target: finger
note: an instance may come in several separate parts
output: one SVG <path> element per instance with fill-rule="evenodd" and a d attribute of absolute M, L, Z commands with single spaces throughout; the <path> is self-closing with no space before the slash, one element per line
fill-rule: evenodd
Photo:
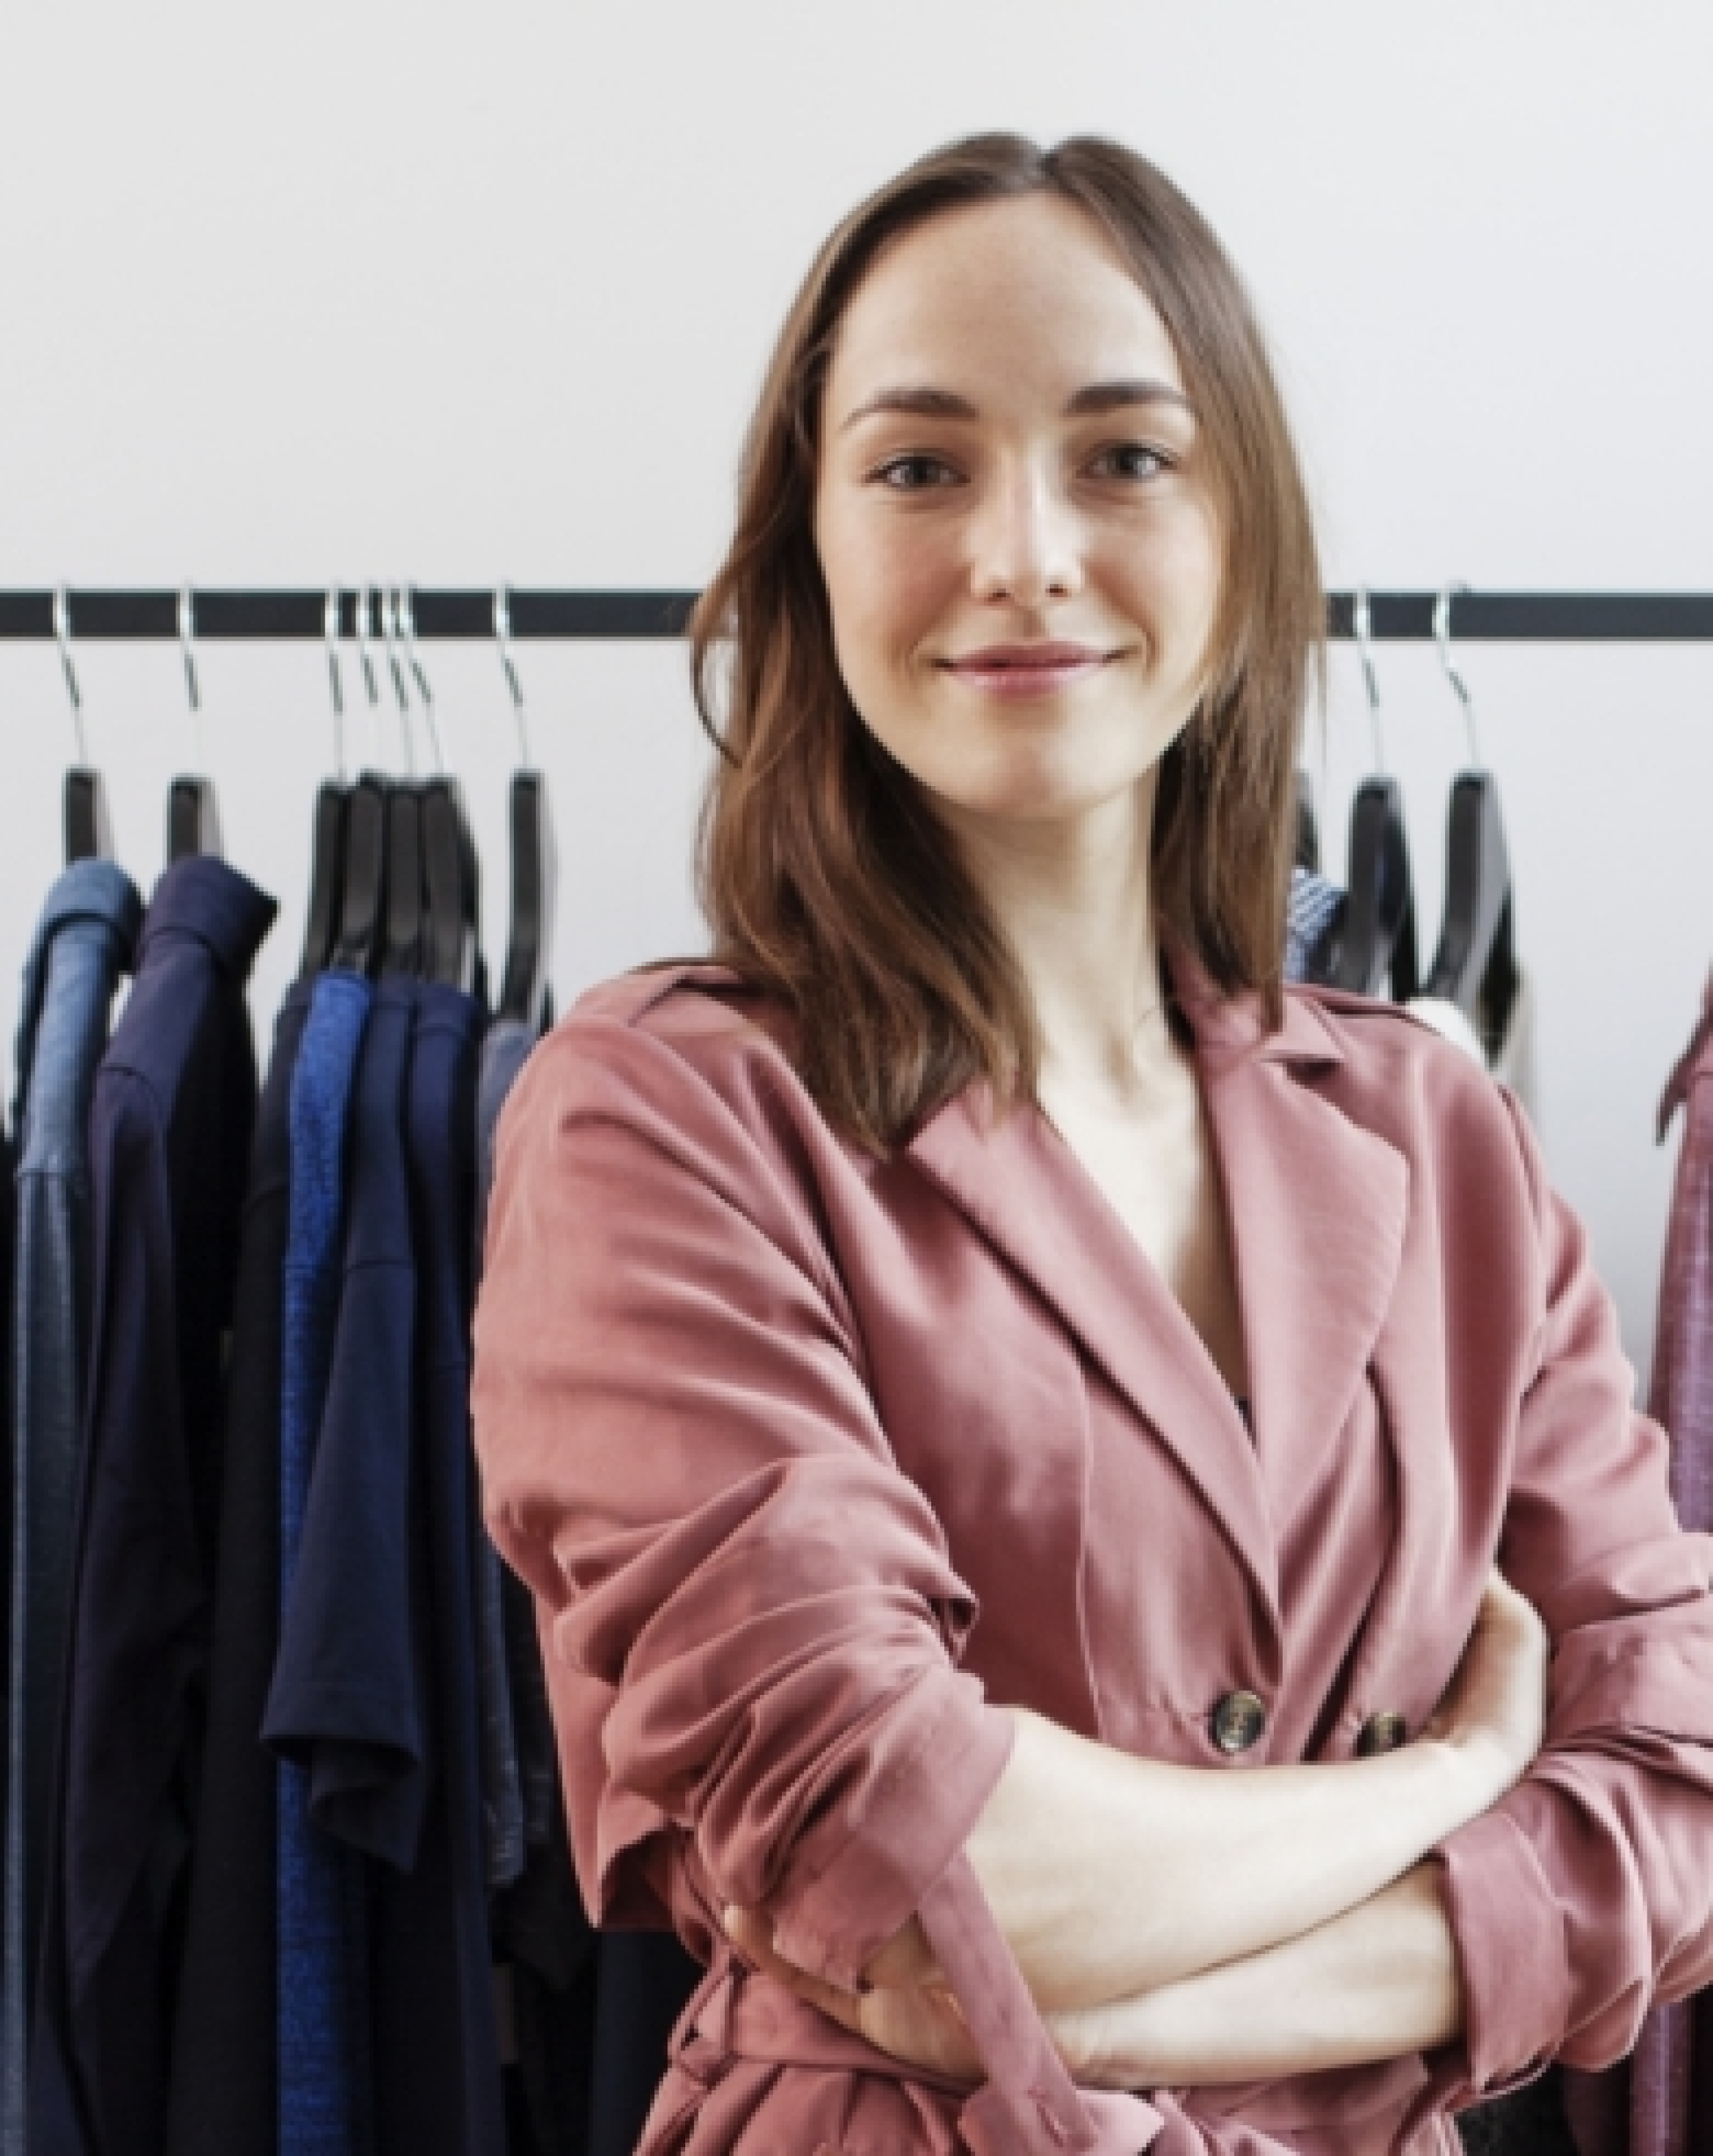
<path fill-rule="evenodd" d="M 918 1921 L 913 1917 L 872 1957 L 863 1970 L 867 1983 L 878 1987 L 908 1989 L 944 1985 L 946 1980 Z"/>
<path fill-rule="evenodd" d="M 853 2030 L 858 2026 L 855 2016 L 861 2010 L 856 1995 L 805 1971 L 780 1955 L 774 1947 L 773 1923 L 761 1912 L 728 1906 L 723 1918 L 728 1934 L 762 1974 Z"/>

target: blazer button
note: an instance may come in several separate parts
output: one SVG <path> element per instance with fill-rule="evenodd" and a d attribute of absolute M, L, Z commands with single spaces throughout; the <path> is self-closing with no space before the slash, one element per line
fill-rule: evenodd
<path fill-rule="evenodd" d="M 1251 1691 L 1236 1690 L 1222 1697 L 1211 1712 L 1211 1726 L 1214 1742 L 1227 1753 L 1234 1754 L 1249 1748 L 1261 1735 L 1265 1727 L 1266 1712 L 1263 1701 Z"/>
<path fill-rule="evenodd" d="M 1395 1711 L 1382 1711 L 1371 1715 L 1362 1727 L 1358 1737 L 1356 1748 L 1359 1756 L 1374 1756 L 1400 1748 L 1407 1741 L 1407 1725 L 1403 1716 Z"/>

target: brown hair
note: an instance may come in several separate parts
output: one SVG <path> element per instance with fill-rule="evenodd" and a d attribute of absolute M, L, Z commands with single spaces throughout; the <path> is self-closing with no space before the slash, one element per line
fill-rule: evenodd
<path fill-rule="evenodd" d="M 1012 134 L 987 134 L 948 146 L 915 163 L 849 214 L 820 250 L 781 331 L 743 449 L 735 536 L 691 624 L 697 706 L 720 754 L 702 805 L 697 844 L 697 891 L 713 932 L 713 956 L 787 1006 L 795 1021 L 797 1068 L 833 1127 L 881 1154 L 971 1080 L 985 1079 L 998 1106 L 1033 1094 L 1040 1052 L 1037 1024 L 1022 972 L 922 788 L 859 720 L 841 675 L 812 526 L 821 397 L 840 320 L 857 285 L 887 243 L 944 211 L 1044 192 L 1080 206 L 1114 240 L 1171 334 L 1205 442 L 1225 554 L 1208 680 L 1191 722 L 1163 760 L 1153 833 L 1153 898 L 1162 929 L 1190 948 L 1222 991 L 1260 990 L 1273 1026 L 1280 1022 L 1283 909 L 1294 841 L 1294 777 L 1304 698 L 1323 647 L 1324 605 L 1309 512 L 1279 395 L 1256 321 L 1235 270 L 1206 220 L 1165 177 L 1141 157 L 1110 141 L 1077 136 L 1048 151 Z"/>

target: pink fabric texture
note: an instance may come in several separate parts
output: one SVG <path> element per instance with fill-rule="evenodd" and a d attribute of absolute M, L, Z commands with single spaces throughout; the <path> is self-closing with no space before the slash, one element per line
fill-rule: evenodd
<path fill-rule="evenodd" d="M 1659 1123 L 1662 1141 L 1680 1109 L 1684 1120 L 1662 1276 L 1649 1406 L 1670 1437 L 1670 1486 L 1682 1525 L 1695 1532 L 1713 1530 L 1713 980 L 1709 980 L 1700 1019 L 1665 1089 Z M 1713 2148 L 1713 1998 L 1700 1996 L 1658 2006 L 1646 2014 L 1633 2055 L 1601 2075 L 1566 2076 L 1566 2107 L 1582 2156 L 1696 2156 Z"/>
<path fill-rule="evenodd" d="M 837 1139 L 797 1081 L 782 1015 L 711 965 L 633 974 L 589 993 L 536 1054 L 505 1111 L 476 1333 L 476 1425 L 490 1529 L 538 1597 L 579 1876 L 598 1922 L 673 1924 L 710 1972 L 682 2018 L 644 2156 L 1442 2156 L 1457 2147 L 1450 2110 L 1534 2076 L 1555 2056 L 1598 2066 L 1628 2048 L 1656 1988 L 1678 1997 L 1713 1978 L 1713 1613 L 1704 1546 L 1673 1515 L 1662 1432 L 1630 1409 L 1632 1379 L 1577 1224 L 1546 1187 L 1526 1122 L 1484 1073 L 1407 1015 L 1323 989 L 1289 991 L 1282 1033 L 1174 961 L 1231 1214 L 1252 1394 L 1247 1428 L 1193 1327 L 1078 1159 L 1032 1108 L 995 1120 L 971 1087 L 880 1163 Z M 1544 1614 L 1555 1645 L 1549 1742 L 1520 1784 L 1439 1850 L 1468 2000 L 1466 2038 L 1429 2056 L 1236 2087 L 1080 2092 L 1063 2075 L 962 1847 L 1010 1753 L 1013 1702 L 1131 1752 L 1227 1773 L 1267 1762 L 1350 1760 L 1369 1717 L 1389 1710 L 1419 1728 L 1457 1664 L 1494 1554 Z M 975 2092 L 909 2071 L 744 1967 L 718 1928 L 728 1902 L 766 1907 L 790 1957 L 845 1984 L 913 1911 L 944 1960 L 990 2072 Z M 1265 1702 L 1263 1735 L 1234 1762 L 1214 1742 L 1211 1712 L 1237 1687 Z"/>

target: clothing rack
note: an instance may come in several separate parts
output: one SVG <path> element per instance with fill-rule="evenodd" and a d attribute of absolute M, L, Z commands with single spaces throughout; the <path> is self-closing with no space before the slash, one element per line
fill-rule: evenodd
<path fill-rule="evenodd" d="M 1457 589 L 1448 628 L 1457 641 L 1713 642 L 1713 592 L 1479 592 Z M 511 635 L 520 639 L 658 640 L 682 636 L 697 594 L 683 590 L 520 588 L 508 592 Z M 316 589 L 210 590 L 189 593 L 196 640 L 314 640 L 325 635 L 327 593 Z M 180 634 L 181 593 L 176 591 L 93 589 L 67 593 L 67 625 L 75 640 L 176 639 Z M 494 634 L 494 593 L 482 589 L 414 589 L 410 593 L 416 634 L 425 639 L 481 641 Z M 1369 594 L 1372 636 L 1384 641 L 1431 641 L 1438 593 L 1376 590 Z M 49 590 L 0 590 L 0 640 L 51 640 L 54 635 L 54 594 Z M 1355 593 L 1329 593 L 1329 632 L 1335 640 L 1352 638 Z M 339 596 L 340 635 L 357 634 L 358 591 L 342 587 Z"/>

